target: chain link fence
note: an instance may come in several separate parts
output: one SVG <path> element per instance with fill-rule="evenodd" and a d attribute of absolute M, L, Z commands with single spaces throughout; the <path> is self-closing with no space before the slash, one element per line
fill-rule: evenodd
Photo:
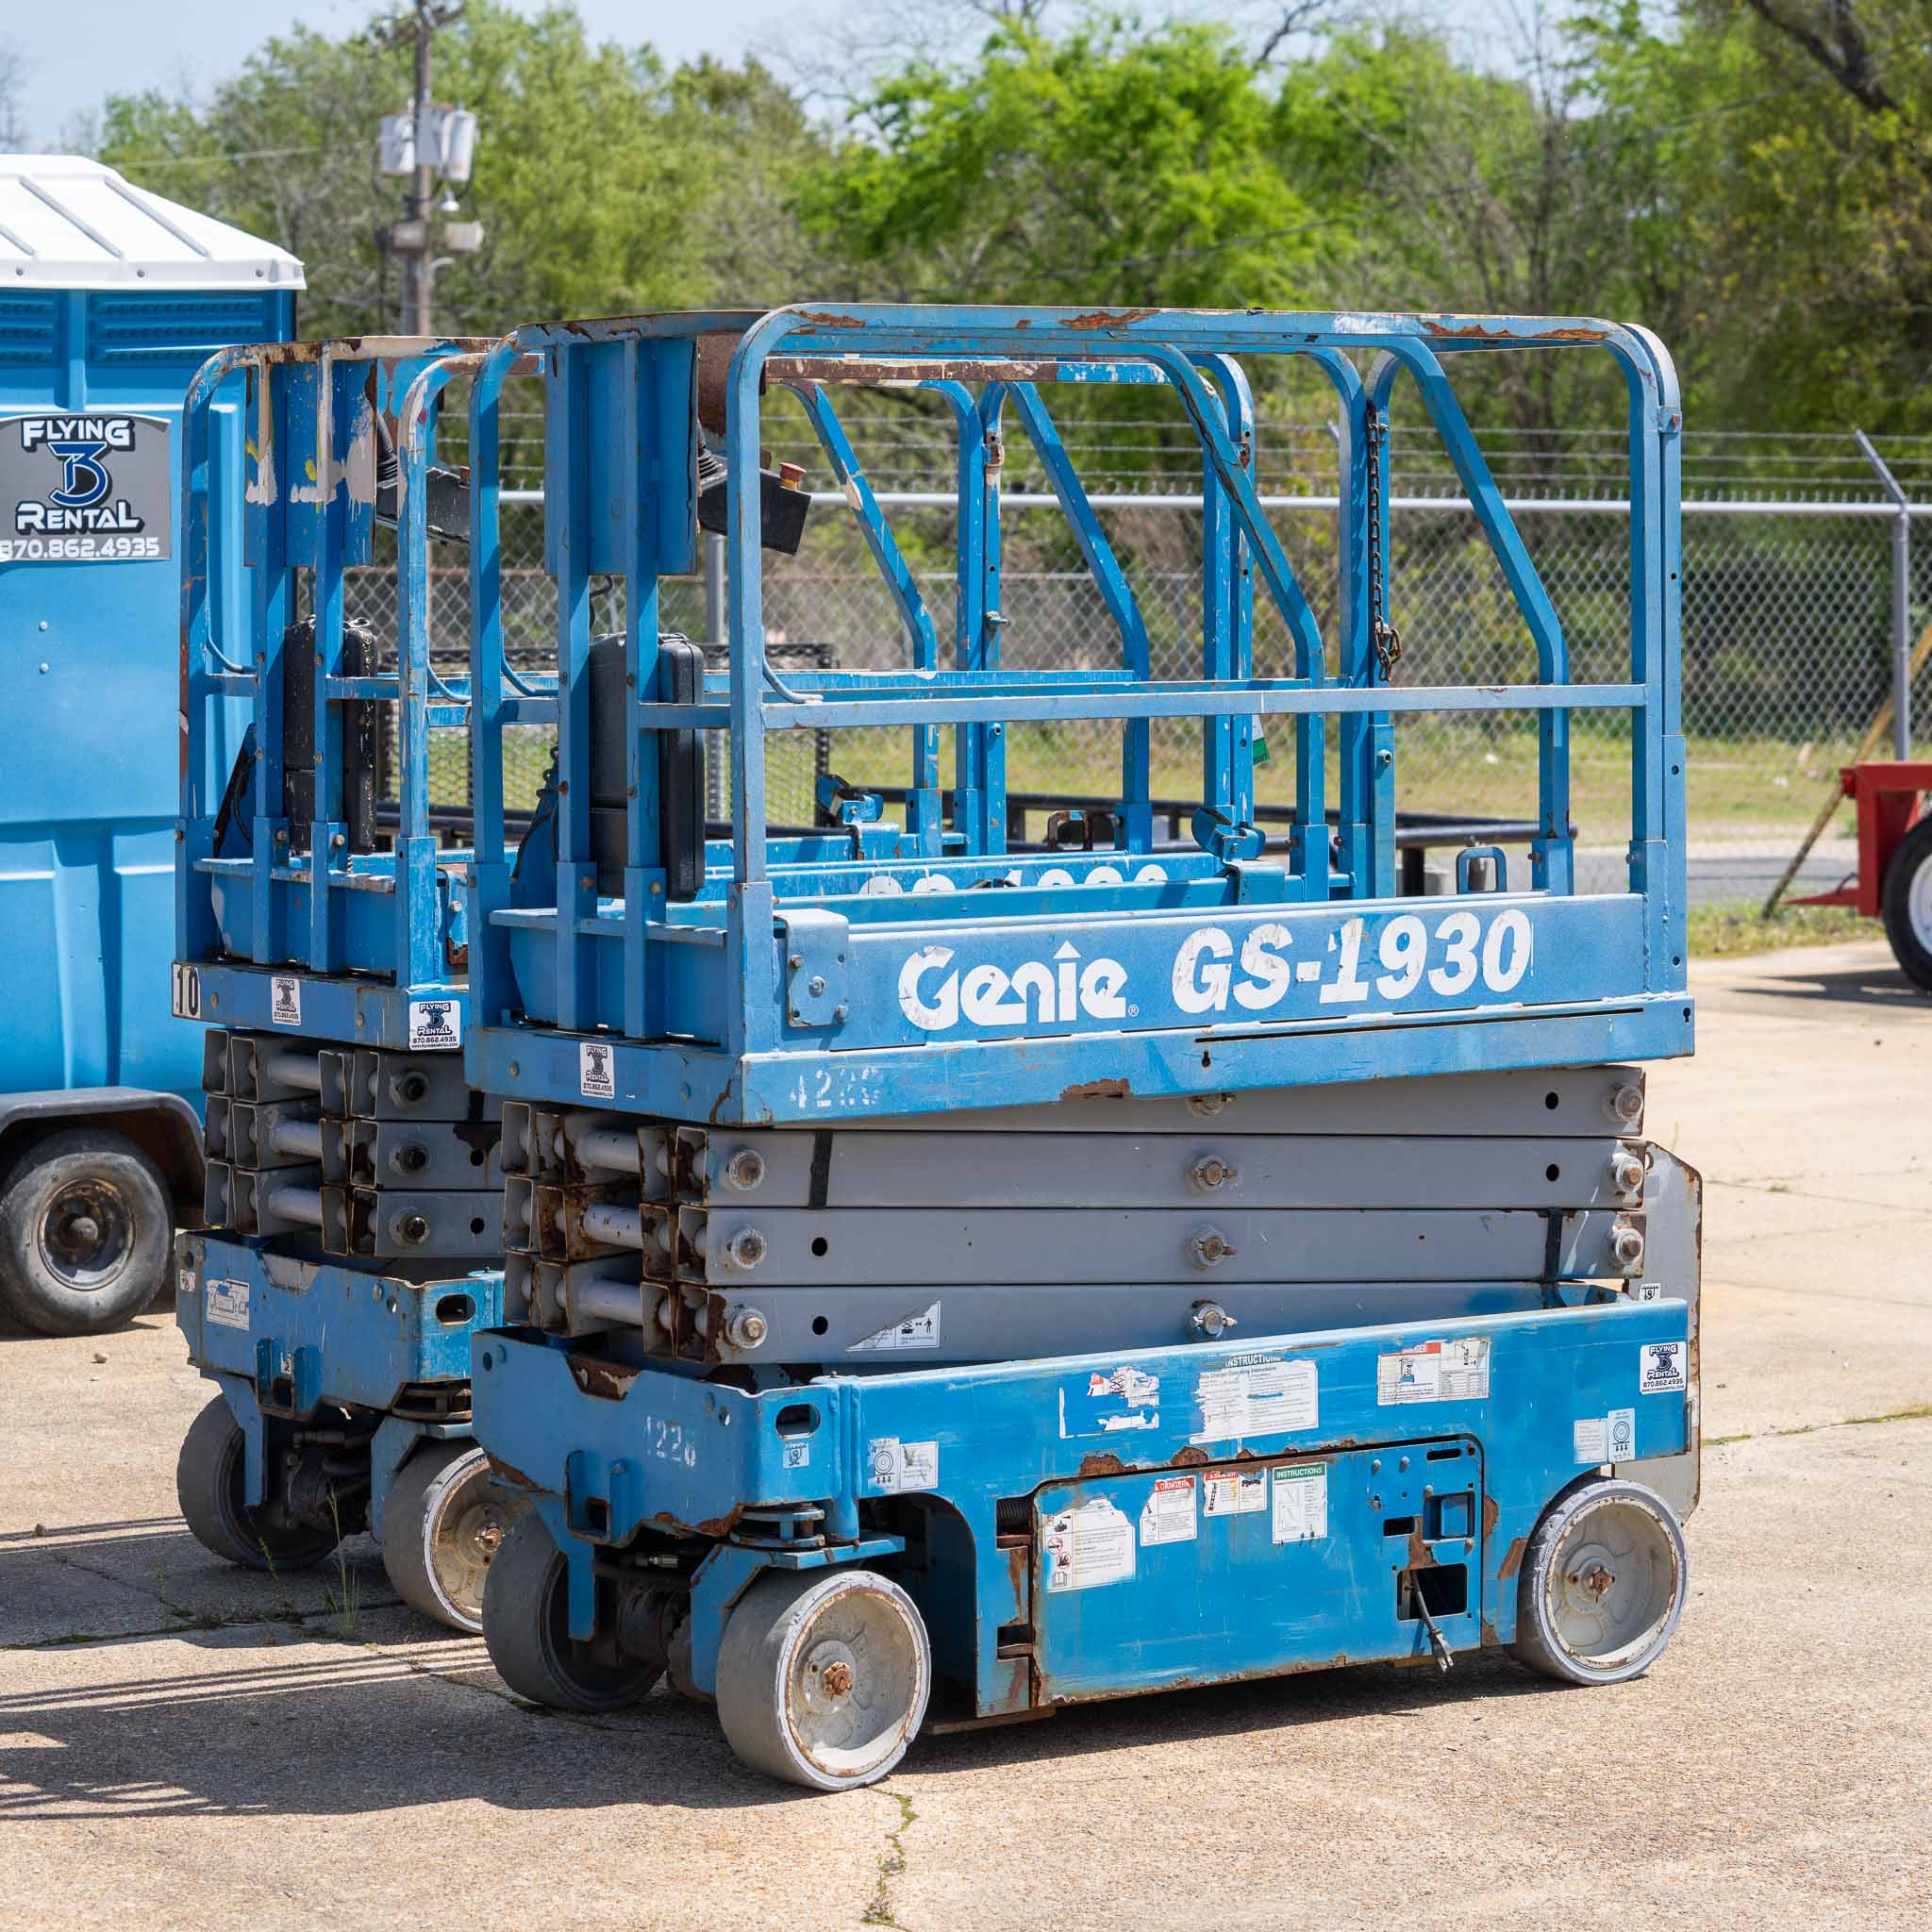
<path fill-rule="evenodd" d="M 1687 442 L 1681 626 L 1692 899 L 1760 898 L 1796 846 L 1891 688 L 1893 511 L 1861 461 L 1760 439 L 1710 437 Z M 1391 617 L 1404 636 L 1397 683 L 1530 681 L 1535 650 L 1491 550 L 1453 484 L 1397 443 L 1388 576 Z M 1611 681 L 1629 675 L 1629 538 L 1613 439 L 1554 455 L 1529 439 L 1480 438 L 1564 627 L 1574 678 Z M 817 503 L 798 558 L 767 556 L 764 598 L 768 643 L 792 658 L 868 669 L 904 664 L 908 646 L 891 600 L 841 502 Z M 1121 637 L 1050 499 L 1008 460 L 1001 657 L 1013 669 L 1118 665 Z M 1139 502 L 1107 495 L 1100 516 L 1141 608 L 1157 677 L 1201 674 L 1200 521 L 1189 471 L 1142 469 L 1136 476 Z M 1401 808 L 1463 816 L 1532 817 L 1536 808 L 1536 726 L 1531 715 L 1398 718 L 1396 783 Z M 1287 426 L 1259 479 L 1274 527 L 1326 636 L 1335 637 L 1338 586 L 1333 467 L 1321 428 Z M 952 514 L 942 504 L 952 453 L 932 439 L 897 446 L 889 469 L 872 473 L 948 658 L 954 623 Z M 1582 890 L 1620 890 L 1630 822 L 1629 720 L 1615 713 L 1578 713 L 1573 725 L 1573 806 Z M 910 782 L 910 732 L 897 729 L 780 734 L 770 741 L 768 792 L 774 823 L 810 824 L 814 778 L 828 766 L 854 783 L 891 787 Z M 1120 787 L 1122 726 L 1097 721 L 1012 727 L 1007 741 L 1010 791 L 1113 797 Z M 541 505 L 512 502 L 502 516 L 507 648 L 520 666 L 555 661 L 555 594 L 542 562 Z M 439 667 L 461 668 L 467 646 L 467 556 L 441 546 L 432 560 L 432 654 Z M 1156 796 L 1190 803 L 1201 796 L 1201 726 L 1164 720 L 1152 734 Z M 533 805 L 553 751 L 550 733 L 515 730 L 506 756 L 510 805 Z M 663 580 L 660 627 L 702 641 L 716 629 L 699 577 Z M 1849 808 L 1814 850 L 1796 890 L 1823 890 L 1855 868 Z M 438 732 L 431 751 L 434 803 L 459 807 L 468 797 L 463 735 Z M 1255 632 L 1257 675 L 1291 675 L 1292 655 L 1279 616 L 1257 588 Z M 358 575 L 350 609 L 393 638 L 393 579 L 381 566 Z M 1286 805 L 1293 790 L 1291 740 L 1280 721 L 1257 787 L 1262 802 Z M 1912 634 L 1932 608 L 1932 540 L 1914 558 Z M 622 627 L 622 586 L 593 584 L 592 629 Z M 1902 440 L 1886 458 L 1908 487 L 1932 462 Z M 1932 735 L 1932 672 L 1920 677 L 1914 714 L 1920 746 Z M 729 810 L 722 759 L 713 758 L 712 812 Z M 951 780 L 951 733 L 943 733 L 941 783 Z"/>

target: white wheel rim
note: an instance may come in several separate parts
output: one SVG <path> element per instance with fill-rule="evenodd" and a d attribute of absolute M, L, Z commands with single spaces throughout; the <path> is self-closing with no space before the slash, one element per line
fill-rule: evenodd
<path fill-rule="evenodd" d="M 842 1784 L 873 1777 L 901 1754 L 923 1719 L 927 1696 L 926 1663 L 919 1635 L 898 1597 L 872 1587 L 855 1586 L 829 1593 L 813 1605 L 793 1632 L 780 1661 L 778 1690 L 787 1741 L 802 1762 L 825 1778 Z"/>
<path fill-rule="evenodd" d="M 1681 1584 L 1677 1550 L 1668 1529 L 1652 1509 L 1624 1497 L 1609 1497 L 1586 1507 L 1569 1524 L 1553 1553 L 1545 1583 L 1544 1601 L 1551 1630 L 1566 1654 L 1579 1666 L 1593 1673 L 1614 1673 L 1641 1658 L 1667 1635 Z"/>
<path fill-rule="evenodd" d="M 1922 948 L 1932 953 L 1932 852 L 1928 852 L 1914 874 L 1907 896 L 1907 923 L 1914 938 Z"/>
<path fill-rule="evenodd" d="M 452 1621 L 472 1632 L 480 1631 L 483 1587 L 487 1571 L 521 1510 L 491 1491 L 488 1457 L 480 1447 L 454 1460 L 431 1486 L 425 1499 L 422 1535 L 425 1571 L 439 1601 Z"/>

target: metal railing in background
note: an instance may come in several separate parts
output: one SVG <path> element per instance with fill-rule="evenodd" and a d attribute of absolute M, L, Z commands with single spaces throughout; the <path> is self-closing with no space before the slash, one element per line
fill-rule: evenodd
<path fill-rule="evenodd" d="M 1762 899 L 1888 694 L 1899 699 L 1894 751 L 1925 745 L 1932 674 L 1912 701 L 1899 651 L 1932 616 L 1932 574 L 1909 542 L 1910 521 L 1932 513 L 1932 439 L 1704 434 L 1686 435 L 1682 618 L 1692 898 Z M 1534 674 L 1533 649 L 1453 479 L 1409 459 L 1397 441 L 1390 571 L 1391 610 L 1405 636 L 1402 681 L 1505 681 Z M 1483 432 L 1481 440 L 1566 630 L 1575 676 L 1602 676 L 1626 649 L 1628 537 L 1620 476 L 1588 434 L 1558 440 Z M 1190 676 L 1199 669 L 1197 481 L 1163 455 L 1153 425 L 1106 425 L 1076 453 L 1145 613 L 1155 674 Z M 897 615 L 835 491 L 820 490 L 800 557 L 772 559 L 764 593 L 770 643 L 823 648 L 841 666 L 882 668 L 905 661 Z M 1010 530 L 1004 584 L 1007 661 L 1110 661 L 1118 632 L 1079 559 L 1063 546 L 1053 497 L 1016 473 L 1002 497 Z M 1400 724 L 1398 779 L 1403 808 L 1453 819 L 1534 816 L 1535 736 L 1511 721 L 1422 716 Z M 1322 425 L 1272 425 L 1260 440 L 1262 499 L 1322 618 L 1332 617 L 1335 597 L 1333 448 Z M 950 549 L 950 446 L 892 425 L 870 474 L 922 581 L 943 606 L 951 574 L 919 571 L 922 530 L 935 558 Z M 1628 826 L 1628 746 L 1620 727 L 1577 720 L 1573 777 L 1580 879 L 1608 886 L 1621 872 Z M 536 491 L 506 491 L 503 518 L 507 643 L 533 662 L 553 648 L 554 611 Z M 1120 772 L 1118 726 L 1093 723 L 1014 733 L 1014 789 L 1105 796 Z M 774 747 L 773 816 L 808 823 L 814 779 L 826 762 L 856 782 L 904 784 L 888 734 L 846 732 Z M 452 550 L 432 567 L 432 634 L 439 662 L 465 651 L 467 564 Z M 695 639 L 716 638 L 715 589 L 702 575 L 666 582 L 663 623 Z M 532 726 L 505 747 L 513 797 L 532 802 L 549 759 L 549 734 Z M 1848 824 L 1820 841 L 1801 873 L 1801 890 L 1828 888 L 1856 864 Z M 430 748 L 437 806 L 467 801 L 464 748 L 454 734 Z M 1158 790 L 1179 798 L 1199 758 L 1196 737 L 1157 729 L 1153 756 L 1174 773 Z M 350 587 L 350 610 L 393 638 L 388 578 L 374 570 Z M 715 762 L 708 815 L 728 813 L 728 781 Z M 1287 645 L 1257 620 L 1257 661 Z M 613 596 L 597 624 L 619 622 Z"/>

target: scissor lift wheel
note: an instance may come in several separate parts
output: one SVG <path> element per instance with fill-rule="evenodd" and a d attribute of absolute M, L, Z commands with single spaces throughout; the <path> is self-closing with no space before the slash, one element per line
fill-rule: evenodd
<path fill-rule="evenodd" d="M 297 1568 L 315 1564 L 335 1548 L 339 1539 L 332 1529 L 273 1522 L 266 1511 L 244 1504 L 244 1435 L 224 1397 L 218 1394 L 208 1403 L 186 1433 L 177 1460 L 177 1502 L 191 1532 L 209 1553 L 237 1565 L 257 1570 Z"/>
<path fill-rule="evenodd" d="M 1572 1489 L 1553 1507 L 1533 1536 L 1522 1569 L 1516 1656 L 1528 1666 L 1552 1677 L 1585 1686 L 1616 1684 L 1641 1674 L 1664 1650 L 1676 1627 L 1687 1594 L 1688 1560 L 1680 1525 L 1667 1504 L 1647 1488 L 1625 1480 L 1594 1480 Z"/>
<path fill-rule="evenodd" d="M 926 1710 L 931 1678 L 930 1647 L 922 1617 L 905 1591 L 877 1572 L 841 1569 L 829 1573 L 766 1572 L 734 1607 L 725 1626 L 717 1665 L 717 1709 L 726 1740 L 742 1763 L 780 1779 L 820 1790 L 847 1790 L 874 1782 L 892 1771 L 918 1730 Z"/>
<path fill-rule="evenodd" d="M 382 1543 L 386 1572 L 403 1599 L 424 1614 L 469 1634 L 481 1632 L 485 1576 L 492 1560 L 526 1507 L 503 1494 L 493 1486 L 487 1454 L 472 1442 L 427 1443 L 398 1474 L 384 1509 Z"/>
<path fill-rule="evenodd" d="M 660 1673 L 659 1665 L 605 1662 L 569 1636 L 567 1567 L 541 1517 L 528 1510 L 515 1522 L 488 1569 L 482 1611 L 483 1633 L 491 1662 L 513 1692 L 542 1707 L 583 1712 L 608 1712 L 628 1707 L 647 1694 Z"/>

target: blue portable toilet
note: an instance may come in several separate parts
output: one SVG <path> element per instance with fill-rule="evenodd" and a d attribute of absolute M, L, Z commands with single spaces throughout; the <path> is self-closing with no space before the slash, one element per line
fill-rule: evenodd
<path fill-rule="evenodd" d="M 166 1277 L 175 1208 L 199 1212 L 201 1029 L 171 1017 L 174 839 L 179 794 L 179 592 L 175 546 L 181 398 L 197 367 L 222 345 L 289 338 L 303 269 L 288 253 L 130 184 L 98 161 L 52 156 L 0 156 L 0 1308 L 42 1333 L 81 1333 L 122 1324 L 151 1300 Z M 237 621 L 244 591 L 239 528 L 215 533 L 216 592 Z M 242 461 L 241 384 L 224 404 L 212 460 Z"/>

